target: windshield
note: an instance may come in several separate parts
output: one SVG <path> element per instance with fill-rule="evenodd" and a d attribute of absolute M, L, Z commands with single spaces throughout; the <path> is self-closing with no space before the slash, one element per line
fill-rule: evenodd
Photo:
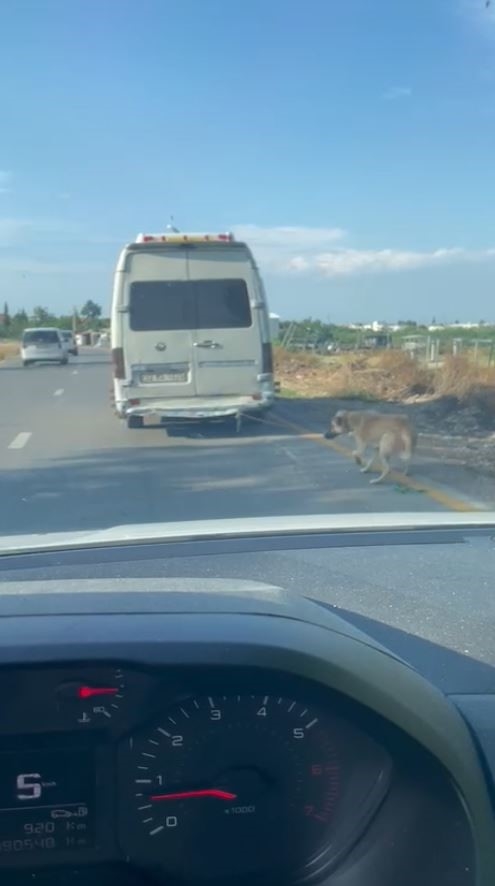
<path fill-rule="evenodd" d="M 3 5 L 0 32 L 0 72 L 5 85 L 0 146 L 0 413 L 0 538 L 120 528 L 128 540 L 141 526 L 217 520 L 232 534 L 235 519 L 357 515 L 365 519 L 477 514 L 495 510 L 495 232 L 491 176 L 494 164 L 495 3 L 475 0 L 313 0 L 307 5 L 273 2 L 182 4 L 151 0 L 103 4 L 21 0 Z M 404 573 L 390 559 L 391 583 L 396 590 Z"/>
<path fill-rule="evenodd" d="M 49 344 L 58 343 L 59 339 L 59 334 L 54 330 L 33 330 L 31 331 L 26 331 L 23 335 L 23 342 L 25 345 L 42 344 Z"/>

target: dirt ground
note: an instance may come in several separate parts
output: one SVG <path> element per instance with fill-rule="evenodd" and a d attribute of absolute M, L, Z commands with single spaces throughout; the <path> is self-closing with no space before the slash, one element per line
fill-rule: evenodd
<path fill-rule="evenodd" d="M 0 341 L 0 362 L 7 358 L 15 356 L 19 351 L 19 346 L 17 342 Z"/>

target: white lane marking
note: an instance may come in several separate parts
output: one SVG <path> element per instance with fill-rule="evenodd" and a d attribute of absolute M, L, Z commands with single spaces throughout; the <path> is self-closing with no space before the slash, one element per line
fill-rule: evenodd
<path fill-rule="evenodd" d="M 32 435 L 32 432 L 20 432 L 11 442 L 8 447 L 10 449 L 22 449 L 26 444 Z"/>
<path fill-rule="evenodd" d="M 54 392 L 54 396 L 60 396 L 64 393 L 64 389 L 58 389 Z"/>
<path fill-rule="evenodd" d="M 285 447 L 281 447 L 282 451 L 285 453 L 286 457 L 293 461 L 293 462 L 298 463 L 298 456 L 292 452 L 292 451 Z"/>

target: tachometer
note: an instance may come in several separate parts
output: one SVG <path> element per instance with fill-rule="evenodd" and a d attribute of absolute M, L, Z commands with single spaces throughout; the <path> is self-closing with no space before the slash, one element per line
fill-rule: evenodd
<path fill-rule="evenodd" d="M 121 841 L 124 854 L 136 862 L 160 867 L 168 874 L 193 881 L 227 879 L 285 871 L 292 880 L 303 877 L 326 864 L 342 792 L 342 755 L 338 746 L 343 741 L 330 718 L 321 711 L 294 700 L 278 696 L 214 695 L 190 698 L 170 708 L 156 724 L 128 740 L 121 753 Z"/>

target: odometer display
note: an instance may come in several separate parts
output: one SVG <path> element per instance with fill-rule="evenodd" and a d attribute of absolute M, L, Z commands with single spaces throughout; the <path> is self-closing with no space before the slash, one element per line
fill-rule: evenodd
<path fill-rule="evenodd" d="M 231 879 L 275 872 L 288 873 L 293 880 L 314 870 L 323 856 L 327 857 L 342 793 L 342 739 L 329 716 L 312 706 L 279 695 L 218 695 L 190 697 L 168 709 L 158 722 L 128 740 L 122 748 L 120 763 L 122 779 L 119 807 L 122 852 L 138 864 L 158 866 L 169 875 L 191 881 Z"/>
<path fill-rule="evenodd" d="M 0 753 L 0 864 L 40 853 L 70 852 L 90 848 L 94 842 L 93 821 L 94 760 L 91 753 L 86 749 L 29 749 L 20 751 L 9 751 Z"/>

